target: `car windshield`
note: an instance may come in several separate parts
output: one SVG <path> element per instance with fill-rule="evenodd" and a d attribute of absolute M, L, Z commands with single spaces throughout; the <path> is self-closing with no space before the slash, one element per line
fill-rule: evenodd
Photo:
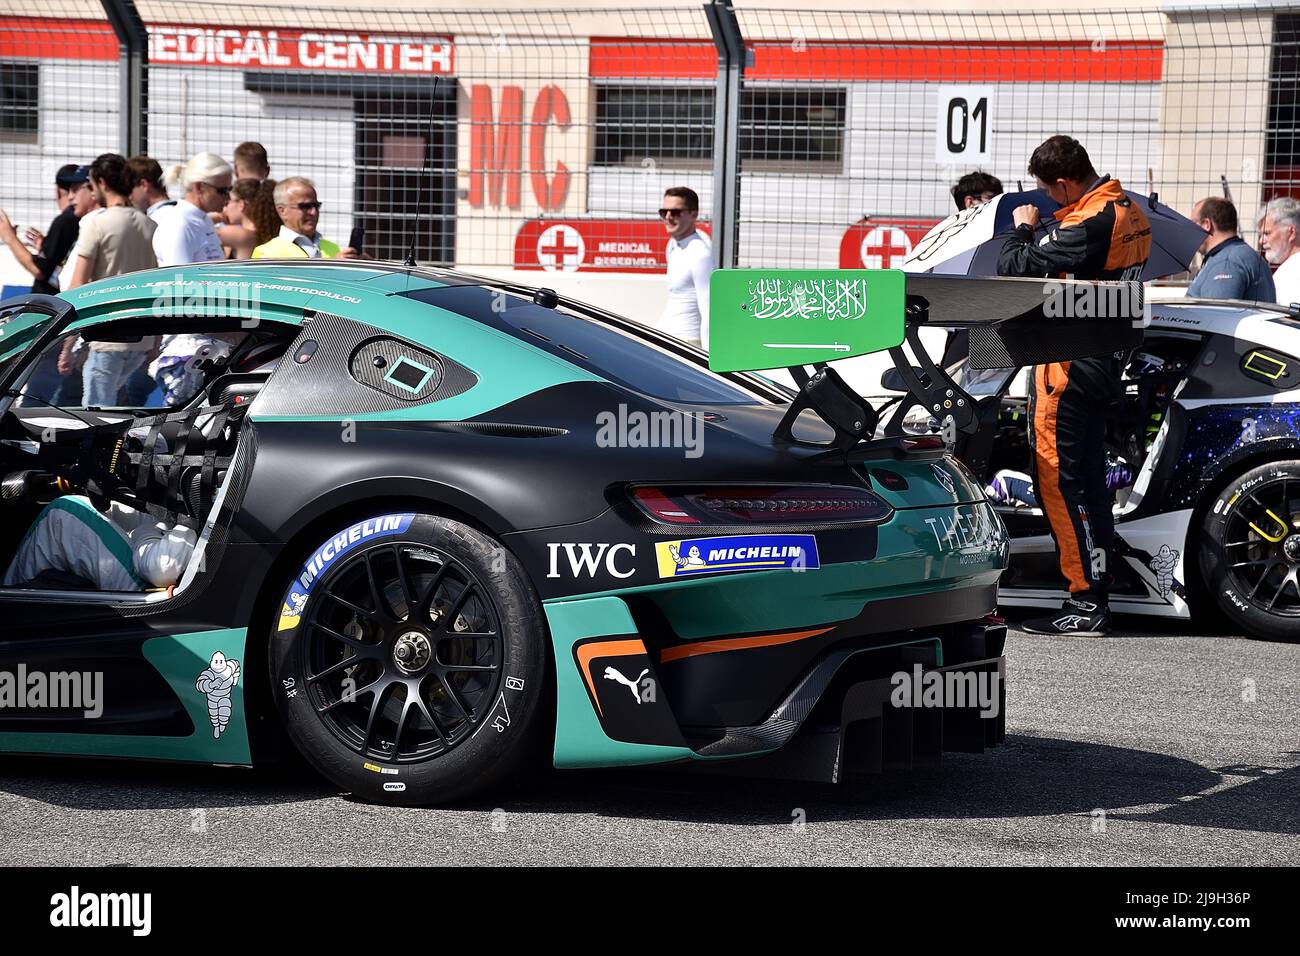
<path fill-rule="evenodd" d="M 968 358 L 964 358 L 945 369 L 952 380 L 970 396 L 976 399 L 1000 394 L 1009 376 L 1016 372 L 1017 368 L 971 369 Z"/>
<path fill-rule="evenodd" d="M 24 311 L 0 312 L 0 364 L 16 356 L 32 343 L 49 324 L 57 320 L 44 312 Z"/>
<path fill-rule="evenodd" d="M 646 340 L 609 324 L 557 308 L 545 308 L 519 296 L 480 286 L 462 286 L 412 291 L 407 296 L 484 323 L 592 373 L 640 393 L 669 402 L 712 405 L 763 404 L 764 400 L 728 379 L 689 362 Z"/>

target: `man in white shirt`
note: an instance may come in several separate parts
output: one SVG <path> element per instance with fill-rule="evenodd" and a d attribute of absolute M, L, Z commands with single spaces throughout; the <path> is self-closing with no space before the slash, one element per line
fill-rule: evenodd
<path fill-rule="evenodd" d="M 699 198 L 695 191 L 686 187 L 672 187 L 666 191 L 659 214 L 670 237 L 667 244 L 667 264 L 668 296 L 661 324 L 661 330 L 708 350 L 709 278 L 715 267 L 709 242 L 695 230 L 699 209 Z"/>
<path fill-rule="evenodd" d="M 1273 279 L 1277 302 L 1286 305 L 1300 301 L 1300 203 L 1288 196 L 1272 199 L 1266 206 L 1260 223 L 1262 244 L 1265 257 L 1270 264 L 1277 266 Z"/>
<path fill-rule="evenodd" d="M 201 153 L 184 165 L 172 167 L 163 179 L 180 182 L 185 190 L 184 197 L 174 206 L 163 210 L 156 216 L 157 228 L 153 237 L 153 246 L 160 267 L 219 260 L 225 256 L 209 214 L 218 213 L 223 209 L 231 193 L 233 174 L 231 167 L 215 154 Z"/>

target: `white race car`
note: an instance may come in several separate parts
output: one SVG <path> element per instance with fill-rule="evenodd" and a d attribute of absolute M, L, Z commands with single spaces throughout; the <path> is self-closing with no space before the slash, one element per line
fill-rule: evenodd
<path fill-rule="evenodd" d="M 1217 606 L 1235 626 L 1257 637 L 1300 641 L 1300 309 L 1262 303 L 1185 298 L 1151 303 L 1151 322 L 1125 369 L 1125 397 L 1111 419 L 1107 442 L 1108 478 L 1115 496 L 1116 534 L 1111 610 L 1185 619 Z M 943 364 L 951 377 L 978 405 L 981 427 L 956 441 L 956 454 L 986 483 L 1013 538 L 1011 564 L 1000 587 L 1000 605 L 1057 609 L 1065 595 L 1048 523 L 1025 480 L 1032 473 L 1027 431 L 1026 369 L 976 370 L 965 357 Z M 937 425 L 922 408 L 899 406 L 892 413 L 894 429 L 926 430 Z M 900 383 L 888 372 L 882 385 L 893 391 Z M 884 417 L 881 431 L 891 428 L 891 416 Z"/>

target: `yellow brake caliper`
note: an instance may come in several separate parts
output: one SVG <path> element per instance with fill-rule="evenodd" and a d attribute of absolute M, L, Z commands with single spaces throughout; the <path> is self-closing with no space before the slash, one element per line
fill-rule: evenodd
<path fill-rule="evenodd" d="M 1253 521 L 1249 523 L 1249 527 L 1266 540 L 1271 543 L 1276 543 L 1286 536 L 1289 530 L 1289 526 L 1285 522 L 1269 509 L 1265 508 L 1265 513 L 1269 517 L 1277 524 L 1278 530 L 1276 534 L 1270 534 L 1266 532 L 1257 525 Z"/>

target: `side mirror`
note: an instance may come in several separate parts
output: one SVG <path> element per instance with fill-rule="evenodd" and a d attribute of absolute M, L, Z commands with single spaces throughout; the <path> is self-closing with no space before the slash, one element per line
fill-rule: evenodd
<path fill-rule="evenodd" d="M 908 392 L 908 386 L 897 368 L 892 367 L 883 372 L 881 379 L 881 387 L 889 391 Z M 913 367 L 914 374 L 923 379 L 925 375 L 921 368 Z"/>

